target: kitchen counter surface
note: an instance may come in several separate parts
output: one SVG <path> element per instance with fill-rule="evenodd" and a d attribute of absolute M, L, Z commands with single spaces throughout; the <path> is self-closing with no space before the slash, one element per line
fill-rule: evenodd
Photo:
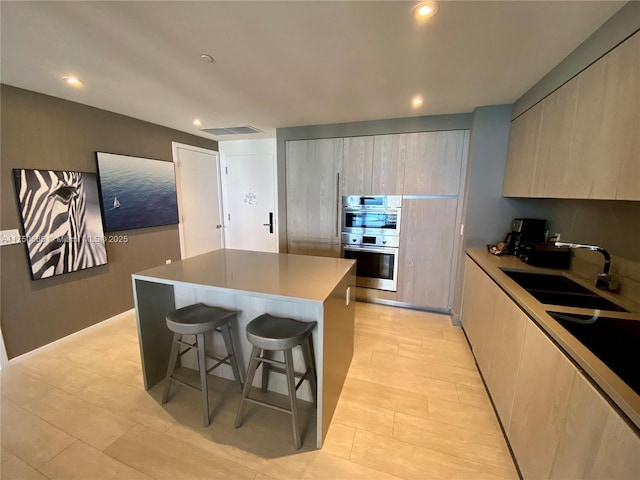
<path fill-rule="evenodd" d="M 640 428 L 640 396 L 594 354 L 548 314 L 547 310 L 558 312 L 589 315 L 599 314 L 608 317 L 640 321 L 640 305 L 611 293 L 599 290 L 581 278 L 571 275 L 568 271 L 533 267 L 512 256 L 496 256 L 481 248 L 469 248 L 466 253 L 533 321 L 573 360 L 577 367 L 590 377 L 594 382 L 627 416 L 636 427 Z M 509 269 L 563 275 L 570 279 L 629 310 L 629 312 L 599 311 L 581 308 L 542 304 L 500 269 Z"/>
<path fill-rule="evenodd" d="M 227 249 L 221 249 L 216 251 L 146 270 L 135 274 L 134 278 L 169 284 L 196 284 L 200 286 L 239 292 L 251 292 L 257 295 L 284 297 L 294 301 L 299 300 L 325 301 L 339 282 L 356 262 L 345 259 Z"/>

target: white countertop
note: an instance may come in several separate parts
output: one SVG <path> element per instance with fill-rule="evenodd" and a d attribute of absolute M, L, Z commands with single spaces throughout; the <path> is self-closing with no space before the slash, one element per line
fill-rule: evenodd
<path fill-rule="evenodd" d="M 346 259 L 225 249 L 215 251 L 150 269 L 134 274 L 132 278 L 170 284 L 187 284 L 274 296 L 323 302 L 354 265 L 356 261 Z"/>

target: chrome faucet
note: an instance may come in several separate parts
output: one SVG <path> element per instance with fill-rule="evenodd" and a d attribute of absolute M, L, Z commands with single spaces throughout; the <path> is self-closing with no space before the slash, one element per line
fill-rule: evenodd
<path fill-rule="evenodd" d="M 614 291 L 618 289 L 619 287 L 618 283 L 612 279 L 612 277 L 609 273 L 611 261 L 611 258 L 608 252 L 603 248 L 599 246 L 564 242 L 555 242 L 555 247 L 564 247 L 576 249 L 577 248 L 581 248 L 599 252 L 603 255 L 605 260 L 602 273 L 598 274 L 596 282 L 596 287 L 605 290 Z"/>

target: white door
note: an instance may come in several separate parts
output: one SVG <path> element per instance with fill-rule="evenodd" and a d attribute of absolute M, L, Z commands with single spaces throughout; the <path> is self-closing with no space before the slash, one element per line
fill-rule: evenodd
<path fill-rule="evenodd" d="M 264 154 L 223 154 L 223 179 L 225 202 L 225 217 L 227 248 L 271 252 L 277 252 L 278 248 L 277 240 L 275 176 L 275 156 L 270 153 Z"/>
<path fill-rule="evenodd" d="M 173 158 L 176 165 L 176 179 L 178 198 L 178 207 L 180 220 L 179 227 L 180 233 L 181 255 L 183 259 L 219 249 L 224 246 L 222 207 L 220 181 L 220 164 L 217 152 L 180 144 L 173 143 Z"/>

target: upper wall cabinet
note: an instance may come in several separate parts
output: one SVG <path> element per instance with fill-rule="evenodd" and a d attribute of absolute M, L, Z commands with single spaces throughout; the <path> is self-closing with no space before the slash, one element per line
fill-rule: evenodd
<path fill-rule="evenodd" d="M 640 32 L 631 37 L 532 108 L 513 121 L 502 193 L 506 196 L 597 199 L 640 200 L 640 64 Z"/>
<path fill-rule="evenodd" d="M 403 189 L 406 154 L 407 134 L 391 134 L 383 135 L 344 138 L 344 156 L 342 190 L 344 195 L 403 195 Z"/>
<path fill-rule="evenodd" d="M 543 115 L 540 130 L 531 195 L 535 197 L 543 197 L 564 196 L 574 177 L 580 177 L 579 172 L 570 169 L 568 160 L 570 156 L 571 137 L 575 117 L 577 94 L 577 77 L 574 78 L 547 97 L 543 101 Z"/>
<path fill-rule="evenodd" d="M 404 182 L 406 155 L 407 134 L 375 135 L 374 145 L 372 172 L 372 194 L 387 195 L 402 195 L 404 190 Z"/>
<path fill-rule="evenodd" d="M 413 133 L 407 134 L 407 147 L 404 186 L 404 195 L 458 195 L 460 186 L 460 178 L 467 141 L 468 131 L 458 130 L 460 131 L 450 131 Z"/>
<path fill-rule="evenodd" d="M 542 118 L 543 103 L 539 102 L 526 113 L 513 120 L 511 124 L 507 157 L 504 175 L 503 196 L 530 196 L 535 170 L 535 161 L 537 154 L 538 143 Z"/>
<path fill-rule="evenodd" d="M 344 139 L 344 148 L 343 171 L 342 189 L 343 195 L 371 195 L 374 193 L 371 189 L 373 156 L 374 146 L 374 136 L 362 136 L 360 137 L 349 137 Z"/>
<path fill-rule="evenodd" d="M 345 138 L 342 190 L 344 195 L 369 195 L 373 194 L 396 195 L 458 195 L 462 170 L 468 142 L 468 130 L 427 132 Z"/>
<path fill-rule="evenodd" d="M 636 34 L 615 51 L 616 55 L 612 60 L 617 70 L 627 72 L 622 74 L 623 79 L 617 92 L 617 100 L 620 107 L 619 117 L 611 122 L 622 131 L 617 139 L 620 143 L 619 148 L 621 161 L 616 198 L 620 200 L 640 200 L 640 32 Z"/>

